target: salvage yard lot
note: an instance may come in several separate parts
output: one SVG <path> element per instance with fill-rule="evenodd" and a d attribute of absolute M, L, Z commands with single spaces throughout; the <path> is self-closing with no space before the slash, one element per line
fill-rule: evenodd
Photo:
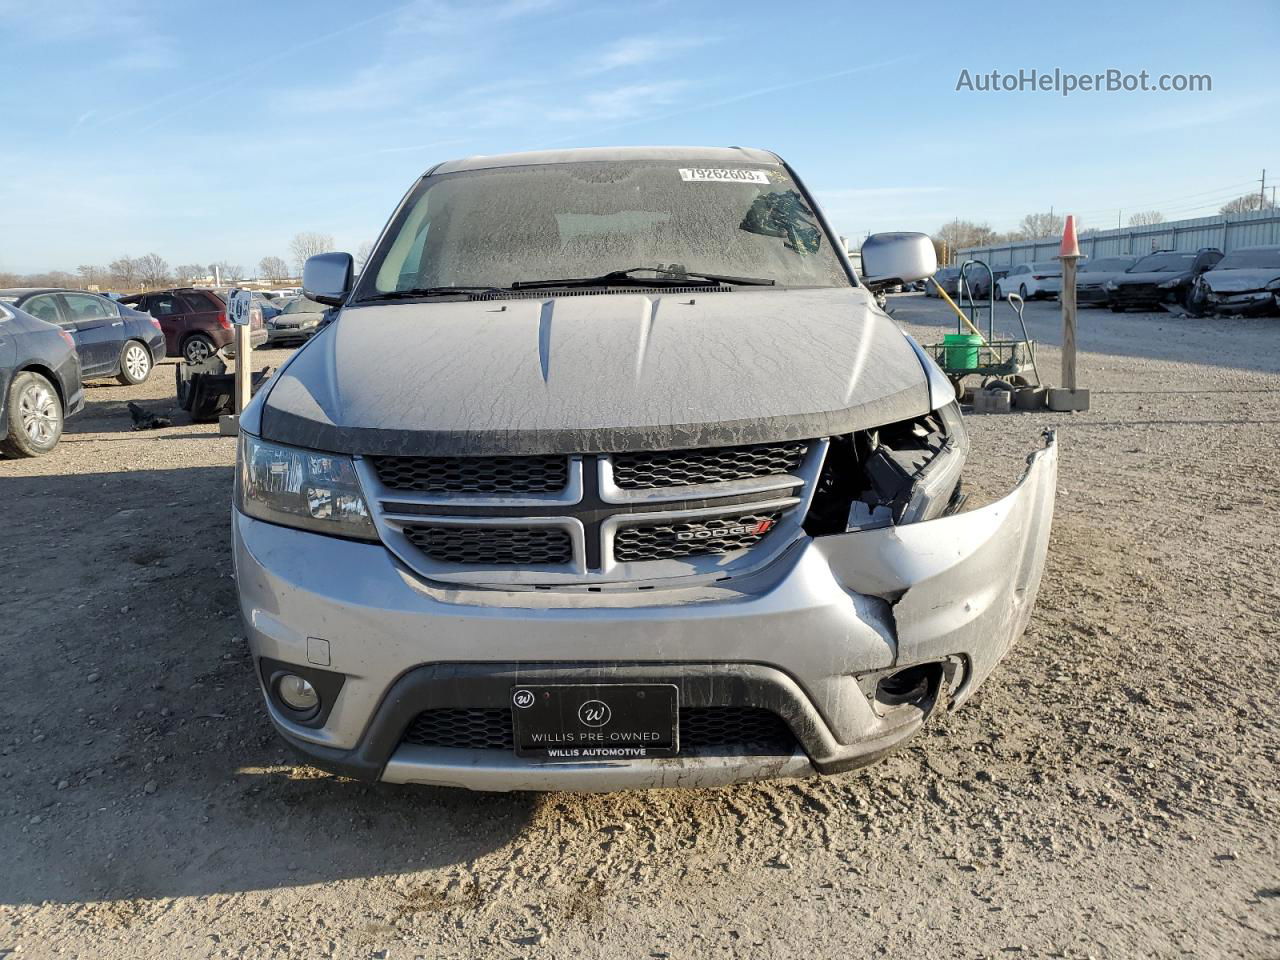
<path fill-rule="evenodd" d="M 1005 493 L 1046 427 L 1060 431 L 1059 495 L 1047 570 L 1027 635 L 964 711 L 937 719 L 911 746 L 873 768 L 829 779 L 624 795 L 491 795 L 349 783 L 294 764 L 271 731 L 250 672 L 231 583 L 228 512 L 235 444 L 207 424 L 133 433 L 125 401 L 173 407 L 171 365 L 142 387 L 95 386 L 55 453 L 41 460 L 0 462 L 6 548 L 0 558 L 5 691 L 0 724 L 0 956 L 436 957 L 885 955 L 890 956 L 1280 956 L 1280 788 L 1277 784 L 1280 659 L 1280 320 L 1201 320 L 1084 310 L 1080 319 L 1081 383 L 1093 390 L 1091 413 L 970 417 L 974 448 L 965 484 L 978 503 Z M 890 298 L 896 319 L 924 342 L 953 329 L 945 305 L 916 295 Z M 1031 304 L 1027 311 L 1045 378 L 1057 381 L 1058 304 Z"/>

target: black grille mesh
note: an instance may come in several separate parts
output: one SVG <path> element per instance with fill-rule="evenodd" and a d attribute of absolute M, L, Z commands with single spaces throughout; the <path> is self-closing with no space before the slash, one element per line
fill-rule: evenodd
<path fill-rule="evenodd" d="M 412 544 L 433 560 L 446 563 L 492 565 L 566 564 L 572 560 L 572 543 L 567 530 L 555 527 L 456 526 L 421 524 L 404 526 L 404 534 Z"/>
<path fill-rule="evenodd" d="M 731 749 L 759 755 L 787 755 L 795 749 L 796 741 L 789 727 L 773 712 L 758 708 L 727 706 L 684 708 L 679 715 L 679 737 L 681 750 L 702 750 Z M 411 722 L 403 737 L 403 742 L 420 746 L 468 749 L 514 750 L 512 718 L 510 708 L 442 708 L 423 711 Z"/>
<path fill-rule="evenodd" d="M 612 457 L 614 481 L 621 488 L 635 489 L 725 482 L 792 473 L 798 468 L 807 449 L 806 441 L 671 451 L 617 453 Z"/>
<path fill-rule="evenodd" d="M 507 493 L 518 494 L 555 492 L 565 489 L 568 477 L 568 459 L 563 456 L 542 456 L 512 457 L 497 456 L 489 457 L 370 457 L 381 484 L 392 490 L 432 493 Z"/>
<path fill-rule="evenodd" d="M 747 548 L 760 541 L 777 522 L 778 513 L 753 513 L 749 514 L 694 521 L 628 526 L 619 529 L 614 539 L 614 555 L 618 561 L 629 562 L 669 559 L 704 554 L 723 555 Z"/>

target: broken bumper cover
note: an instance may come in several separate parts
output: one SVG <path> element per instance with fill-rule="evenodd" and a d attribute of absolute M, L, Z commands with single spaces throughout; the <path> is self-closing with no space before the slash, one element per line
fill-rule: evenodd
<path fill-rule="evenodd" d="M 1057 464 L 1057 446 L 1051 433 L 1013 492 L 987 507 L 934 521 L 803 540 L 766 570 L 741 582 L 686 589 L 608 594 L 441 589 L 410 574 L 384 547 L 305 533 L 234 514 L 235 565 L 242 610 L 254 656 L 340 676 L 337 694 L 316 721 L 298 722 L 285 715 L 268 691 L 267 671 L 258 671 L 272 720 L 283 737 L 319 766 L 356 778 L 498 790 L 537 789 L 600 790 L 670 786 L 710 786 L 754 779 L 840 772 L 872 761 L 911 737 L 946 693 L 956 705 L 969 697 L 1025 629 L 1043 570 L 1052 516 Z M 677 758 L 549 763 L 516 757 L 511 750 L 425 746 L 403 741 L 406 728 L 426 708 L 500 708 L 515 683 L 654 682 L 676 683 L 682 707 L 747 706 L 773 711 L 795 735 L 794 750 L 760 756 L 731 750 L 682 752 Z M 920 663 L 938 666 L 929 693 L 906 706 L 887 707 L 875 698 L 876 679 Z M 323 663 L 308 638 L 325 639 Z"/>
<path fill-rule="evenodd" d="M 1269 291 L 1253 291 L 1244 293 L 1210 293 L 1208 297 L 1208 305 L 1214 312 L 1232 315 L 1262 315 L 1274 312 L 1280 307 L 1280 294 Z"/>

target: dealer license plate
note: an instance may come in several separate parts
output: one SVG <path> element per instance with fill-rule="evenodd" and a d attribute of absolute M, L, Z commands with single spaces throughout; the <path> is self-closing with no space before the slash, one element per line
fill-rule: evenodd
<path fill-rule="evenodd" d="M 678 752 L 678 688 L 671 684 L 603 684 L 599 685 L 521 685 L 511 688 L 514 742 L 516 755 L 550 761 L 577 761 L 674 757 Z"/>

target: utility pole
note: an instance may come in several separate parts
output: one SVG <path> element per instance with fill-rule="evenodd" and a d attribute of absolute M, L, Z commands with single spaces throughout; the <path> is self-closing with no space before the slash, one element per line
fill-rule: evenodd
<path fill-rule="evenodd" d="M 1259 209 L 1261 210 L 1265 208 L 1266 202 L 1266 172 L 1264 167 L 1261 175 L 1260 200 Z"/>

